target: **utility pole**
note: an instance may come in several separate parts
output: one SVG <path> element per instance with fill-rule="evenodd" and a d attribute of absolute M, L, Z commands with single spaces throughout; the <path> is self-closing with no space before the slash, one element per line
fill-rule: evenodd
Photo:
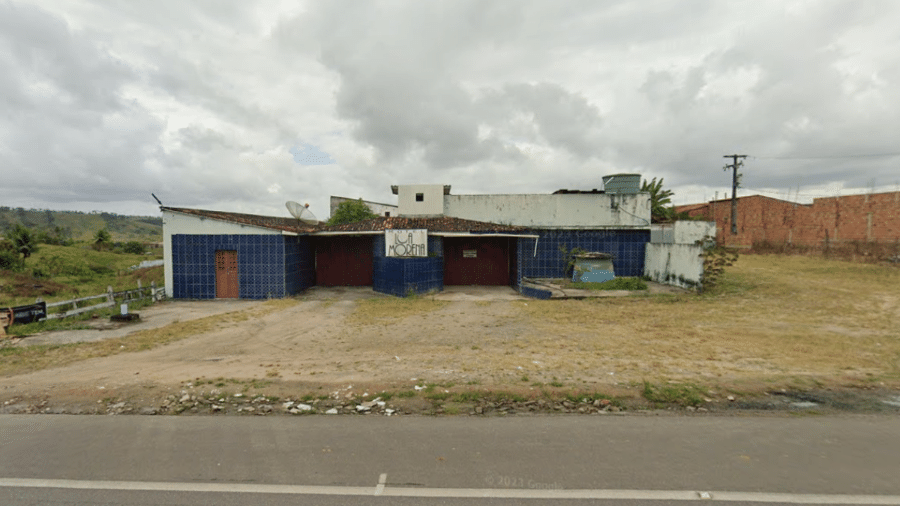
<path fill-rule="evenodd" d="M 747 155 L 740 155 L 735 154 L 731 155 L 723 155 L 724 158 L 733 158 L 733 165 L 726 165 L 723 170 L 733 169 L 732 201 L 731 224 L 731 231 L 732 235 L 737 235 L 737 230 L 736 220 L 737 218 L 737 205 L 736 194 L 739 184 L 740 176 L 738 173 L 738 168 L 743 165 L 743 161 L 738 161 L 741 159 L 746 158 Z"/>

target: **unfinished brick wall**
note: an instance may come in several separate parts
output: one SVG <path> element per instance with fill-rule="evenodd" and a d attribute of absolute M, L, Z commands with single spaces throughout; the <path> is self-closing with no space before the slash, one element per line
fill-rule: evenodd
<path fill-rule="evenodd" d="M 857 241 L 866 242 L 894 243 L 900 241 L 900 192 L 883 193 L 814 199 L 813 204 L 799 204 L 757 195 L 738 198 L 738 235 L 731 235 L 731 200 L 724 200 L 676 207 L 676 212 L 687 211 L 690 216 L 703 216 L 717 224 L 718 238 L 721 243 L 734 246 L 749 247 L 755 242 L 784 243 L 811 246 L 822 246 L 826 243 L 835 244 Z"/>

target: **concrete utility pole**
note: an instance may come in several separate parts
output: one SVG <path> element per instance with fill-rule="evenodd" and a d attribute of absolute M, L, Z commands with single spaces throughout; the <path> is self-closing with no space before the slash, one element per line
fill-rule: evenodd
<path fill-rule="evenodd" d="M 743 165 L 743 161 L 739 161 L 738 159 L 746 158 L 747 155 L 739 155 L 735 154 L 731 155 L 724 155 L 724 158 L 733 158 L 733 165 L 726 165 L 722 170 L 733 169 L 732 203 L 731 222 L 731 231 L 732 235 L 737 235 L 737 230 L 736 220 L 737 218 L 737 205 L 736 194 L 739 184 L 740 176 L 738 173 L 738 168 Z"/>

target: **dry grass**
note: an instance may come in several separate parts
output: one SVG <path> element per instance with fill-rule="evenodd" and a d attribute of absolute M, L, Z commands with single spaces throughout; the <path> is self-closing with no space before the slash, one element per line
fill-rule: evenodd
<path fill-rule="evenodd" d="M 744 255 L 730 271 L 718 292 L 706 296 L 654 297 L 557 302 L 553 301 L 533 301 L 522 307 L 534 325 L 545 331 L 545 336 L 527 339 L 527 352 L 547 357 L 558 364 L 580 359 L 586 370 L 601 369 L 662 380 L 754 377 L 761 378 L 789 377 L 795 375 L 898 378 L 900 370 L 900 337 L 896 324 L 900 317 L 900 269 L 800 257 Z"/>
<path fill-rule="evenodd" d="M 261 317 L 297 304 L 297 300 L 287 299 L 268 301 L 256 308 L 197 319 L 185 322 L 176 322 L 161 328 L 139 331 L 124 337 L 91 342 L 56 345 L 39 345 L 23 347 L 10 347 L 0 348 L 0 376 L 10 376 L 36 370 L 58 367 L 87 359 L 116 355 L 122 353 L 143 351 L 152 349 L 190 337 L 206 333 L 239 322 Z"/>
<path fill-rule="evenodd" d="M 427 297 L 413 297 L 399 298 L 395 297 L 385 298 L 377 298 L 365 299 L 358 301 L 353 313 L 348 317 L 347 322 L 352 324 L 359 323 L 386 322 L 411 316 L 429 313 L 445 307 L 448 303 L 444 301 L 437 301 Z"/>

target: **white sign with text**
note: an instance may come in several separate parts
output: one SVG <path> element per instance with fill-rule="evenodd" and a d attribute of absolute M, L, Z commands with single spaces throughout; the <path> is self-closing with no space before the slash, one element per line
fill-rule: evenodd
<path fill-rule="evenodd" d="M 385 230 L 386 257 L 426 257 L 428 253 L 427 250 L 427 229 L 405 229 L 401 230 Z"/>

